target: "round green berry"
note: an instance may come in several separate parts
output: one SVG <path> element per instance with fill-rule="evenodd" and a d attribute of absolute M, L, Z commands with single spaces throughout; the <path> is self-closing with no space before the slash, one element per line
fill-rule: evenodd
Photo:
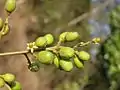
<path fill-rule="evenodd" d="M 66 36 L 68 32 L 64 32 L 60 34 L 59 39 L 61 42 L 67 41 L 66 40 Z"/>
<path fill-rule="evenodd" d="M 45 37 L 47 41 L 47 45 L 51 45 L 54 41 L 54 38 L 52 34 L 48 34 L 46 35 L 45 36 Z"/>
<path fill-rule="evenodd" d="M 69 47 L 61 47 L 59 51 L 60 56 L 65 59 L 69 59 L 69 58 L 73 57 L 74 53 L 74 49 Z"/>
<path fill-rule="evenodd" d="M 80 51 L 78 54 L 78 55 L 81 60 L 85 60 L 86 61 L 90 59 L 90 54 L 85 51 Z"/>
<path fill-rule="evenodd" d="M 43 47 L 46 46 L 47 42 L 46 38 L 44 37 L 38 37 L 35 41 L 35 45 L 39 47 Z"/>
<path fill-rule="evenodd" d="M 15 10 L 16 6 L 16 0 L 7 0 L 5 4 L 5 10 L 9 13 L 11 13 Z"/>
<path fill-rule="evenodd" d="M 73 65 L 71 61 L 67 60 L 68 61 L 64 60 L 60 60 L 60 66 L 62 70 L 63 68 L 63 70 L 68 72 L 72 70 L 73 69 Z"/>
<path fill-rule="evenodd" d="M 10 73 L 7 73 L 3 75 L 2 76 L 5 82 L 10 83 L 14 82 L 15 80 L 15 75 L 14 75 Z"/>
<path fill-rule="evenodd" d="M 78 32 L 68 32 L 66 35 L 66 41 L 72 41 L 76 40 L 79 36 Z"/>
<path fill-rule="evenodd" d="M 47 64 L 51 64 L 53 62 L 54 58 L 54 54 L 52 52 L 48 51 L 40 51 L 37 56 L 37 59 L 42 63 Z"/>
<path fill-rule="evenodd" d="M 59 60 L 57 56 L 56 55 L 53 61 L 54 65 L 58 68 L 59 68 Z"/>
<path fill-rule="evenodd" d="M 74 60 L 74 65 L 75 63 L 76 67 L 80 69 L 84 67 L 83 63 L 79 60 L 77 56 L 75 56 L 73 62 Z"/>
<path fill-rule="evenodd" d="M 1 30 L 3 26 L 3 21 L 1 17 L 0 19 L 0 30 Z"/>
<path fill-rule="evenodd" d="M 4 79 L 2 78 L 0 78 L 0 88 L 4 87 L 5 83 Z"/>
<path fill-rule="evenodd" d="M 11 90 L 22 90 L 22 88 L 21 84 L 17 81 L 15 81 L 11 86 Z"/>

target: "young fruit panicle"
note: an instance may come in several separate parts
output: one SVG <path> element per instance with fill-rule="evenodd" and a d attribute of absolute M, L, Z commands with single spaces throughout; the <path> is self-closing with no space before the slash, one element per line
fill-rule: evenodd
<path fill-rule="evenodd" d="M 51 45 L 54 41 L 54 38 L 52 34 L 47 34 L 43 37 L 45 37 L 47 41 L 47 45 Z"/>
<path fill-rule="evenodd" d="M 52 64 L 52 63 L 54 59 L 54 54 L 52 52 L 48 51 L 40 51 L 37 55 L 37 57 L 36 57 L 39 61 L 40 63 L 47 64 Z"/>
<path fill-rule="evenodd" d="M 5 73 L 7 74 L 3 74 L 2 77 L 4 80 L 6 82 L 10 84 L 15 81 L 15 75 L 10 73 Z"/>
<path fill-rule="evenodd" d="M 5 86 L 5 82 L 3 78 L 0 77 L 0 88 L 4 87 Z"/>
<path fill-rule="evenodd" d="M 0 31 L 3 27 L 3 21 L 1 17 L 0 20 Z"/>
<path fill-rule="evenodd" d="M 60 56 L 65 59 L 68 59 L 74 56 L 74 49 L 70 47 L 61 47 L 59 51 Z"/>
<path fill-rule="evenodd" d="M 84 51 L 80 51 L 78 54 L 79 58 L 84 61 L 88 61 L 90 58 L 90 54 L 88 52 Z"/>
<path fill-rule="evenodd" d="M 35 45 L 38 47 L 45 47 L 47 44 L 47 39 L 44 37 L 38 37 L 35 41 Z"/>
<path fill-rule="evenodd" d="M 5 6 L 5 10 L 10 14 L 15 10 L 16 6 L 16 0 L 6 0 Z"/>
<path fill-rule="evenodd" d="M 15 81 L 11 86 L 11 90 L 22 90 L 22 88 L 21 84 L 17 81 Z"/>
<path fill-rule="evenodd" d="M 69 60 L 62 60 L 64 59 L 60 60 L 60 68 L 65 71 L 68 72 L 70 72 L 73 68 L 73 63 Z"/>
<path fill-rule="evenodd" d="M 83 63 L 79 60 L 77 56 L 75 56 L 73 60 L 76 67 L 80 69 L 84 67 Z"/>
<path fill-rule="evenodd" d="M 53 63 L 58 69 L 59 67 L 59 59 L 56 55 L 53 61 Z"/>

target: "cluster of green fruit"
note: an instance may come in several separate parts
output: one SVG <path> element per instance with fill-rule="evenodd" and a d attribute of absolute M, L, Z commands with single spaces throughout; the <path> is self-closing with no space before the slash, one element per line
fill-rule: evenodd
<path fill-rule="evenodd" d="M 87 52 L 83 51 L 77 52 L 79 51 L 74 51 L 74 49 L 69 47 L 60 47 L 60 50 L 59 48 L 58 54 L 56 54 L 53 52 L 48 50 L 44 50 L 39 52 L 38 53 L 36 56 L 36 57 L 39 61 L 40 63 L 47 64 L 51 64 L 53 63 L 56 67 L 61 69 L 65 71 L 71 71 L 73 68 L 73 64 L 72 62 L 74 62 L 74 65 L 75 63 L 76 67 L 81 68 L 85 67 L 84 66 L 82 61 L 86 61 L 90 59 L 90 56 Z"/>
<path fill-rule="evenodd" d="M 90 58 L 89 52 L 88 54 L 86 51 L 78 51 L 71 47 L 61 46 L 60 47 L 60 43 L 64 42 L 68 42 L 73 41 L 79 38 L 79 34 L 76 32 L 64 32 L 62 33 L 61 33 L 59 37 L 59 41 L 57 45 L 52 47 L 49 47 L 39 51 L 36 53 L 35 54 L 36 59 L 41 63 L 46 64 L 53 64 L 58 68 L 65 71 L 70 71 L 72 70 L 74 65 L 78 68 L 83 68 L 84 66 L 84 61 L 88 61 Z M 34 46 L 34 48 L 37 47 L 37 49 L 40 48 L 42 48 L 52 44 L 54 42 L 54 38 L 52 34 L 46 34 L 45 36 L 39 37 L 36 39 L 33 46 L 31 45 L 33 47 L 29 47 L 29 49 L 33 49 Z M 35 62 L 34 65 L 31 66 L 35 67 Z M 38 65 L 36 67 L 38 70 Z"/>
<path fill-rule="evenodd" d="M 2 18 L 0 18 L 0 31 L 1 29 L 0 33 L 0 37 L 4 36 L 5 35 L 9 32 L 10 28 L 8 24 L 8 18 L 15 9 L 16 7 L 16 0 L 6 0 L 5 6 L 5 10 L 7 13 L 7 15 L 5 20 L 4 22 Z"/>
<path fill-rule="evenodd" d="M 21 85 L 18 81 L 15 80 L 15 75 L 10 73 L 8 73 L 0 75 L 0 88 L 3 88 L 5 86 L 10 90 L 22 90 Z"/>

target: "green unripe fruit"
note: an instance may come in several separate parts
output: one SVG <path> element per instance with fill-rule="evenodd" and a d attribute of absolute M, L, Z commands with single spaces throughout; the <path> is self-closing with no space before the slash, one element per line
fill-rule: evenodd
<path fill-rule="evenodd" d="M 84 51 L 80 51 L 78 55 L 81 60 L 83 60 L 88 61 L 90 58 L 90 54 Z"/>
<path fill-rule="evenodd" d="M 59 51 L 60 56 L 65 59 L 68 59 L 74 56 L 74 49 L 69 47 L 61 47 Z"/>
<path fill-rule="evenodd" d="M 45 35 L 45 37 L 47 41 L 47 45 L 49 45 L 53 43 L 54 42 L 54 38 L 52 34 L 49 34 Z"/>
<path fill-rule="evenodd" d="M 61 33 L 59 37 L 59 40 L 62 42 L 66 41 L 66 36 L 68 32 L 63 32 L 65 33 Z"/>
<path fill-rule="evenodd" d="M 60 66 L 62 70 L 63 68 L 63 70 L 68 72 L 72 70 L 73 69 L 73 65 L 71 61 L 67 60 L 69 61 L 64 60 L 60 60 Z"/>
<path fill-rule="evenodd" d="M 7 74 L 2 75 L 2 79 L 3 78 L 5 82 L 10 83 L 14 82 L 15 80 L 15 75 L 14 75 L 10 73 L 5 73 Z"/>
<path fill-rule="evenodd" d="M 66 35 L 66 41 L 72 41 L 76 40 L 79 36 L 78 32 L 68 32 Z"/>
<path fill-rule="evenodd" d="M 35 41 L 35 45 L 39 47 L 43 47 L 46 46 L 47 42 L 46 38 L 44 37 L 38 37 Z"/>
<path fill-rule="evenodd" d="M 53 61 L 54 65 L 58 68 L 59 68 L 59 60 L 57 56 L 56 55 Z"/>
<path fill-rule="evenodd" d="M 53 62 L 54 58 L 54 54 L 52 52 L 48 51 L 40 51 L 37 56 L 37 58 L 41 63 L 46 64 L 51 64 Z"/>
<path fill-rule="evenodd" d="M 3 26 L 3 21 L 1 17 L 0 19 L 0 30 L 1 30 Z"/>
<path fill-rule="evenodd" d="M 22 90 L 22 88 L 21 84 L 17 81 L 15 81 L 11 86 L 11 90 Z"/>
<path fill-rule="evenodd" d="M 11 13 L 15 10 L 16 6 L 16 0 L 7 0 L 5 4 L 5 10 L 9 13 Z"/>
<path fill-rule="evenodd" d="M 74 59 L 74 63 L 76 66 L 76 67 L 80 69 L 84 67 L 83 63 L 76 57 L 78 56 L 75 56 Z"/>
<path fill-rule="evenodd" d="M 5 82 L 1 77 L 0 79 L 0 88 L 4 87 L 5 86 Z"/>

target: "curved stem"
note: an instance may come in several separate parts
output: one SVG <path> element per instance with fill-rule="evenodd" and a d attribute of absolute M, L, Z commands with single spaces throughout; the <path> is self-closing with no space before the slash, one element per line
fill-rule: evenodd
<path fill-rule="evenodd" d="M 73 48 L 76 49 L 76 48 L 86 46 L 92 43 L 93 42 L 89 41 L 87 42 L 81 42 L 75 45 Z"/>
<path fill-rule="evenodd" d="M 24 55 L 26 58 L 28 62 L 27 61 L 28 65 L 31 65 L 31 62 L 28 56 L 27 57 L 27 53 L 24 53 Z"/>
<path fill-rule="evenodd" d="M 6 26 L 7 24 L 8 26 L 8 15 L 5 20 L 4 24 L 1 31 L 0 32 L 0 40 L 2 38 L 4 31 L 4 30 Z"/>
<path fill-rule="evenodd" d="M 61 44 L 61 41 L 59 40 L 56 46 L 56 48 L 59 48 Z"/>
<path fill-rule="evenodd" d="M 8 84 L 5 84 L 5 86 L 9 89 L 7 90 L 12 90 Z"/>

